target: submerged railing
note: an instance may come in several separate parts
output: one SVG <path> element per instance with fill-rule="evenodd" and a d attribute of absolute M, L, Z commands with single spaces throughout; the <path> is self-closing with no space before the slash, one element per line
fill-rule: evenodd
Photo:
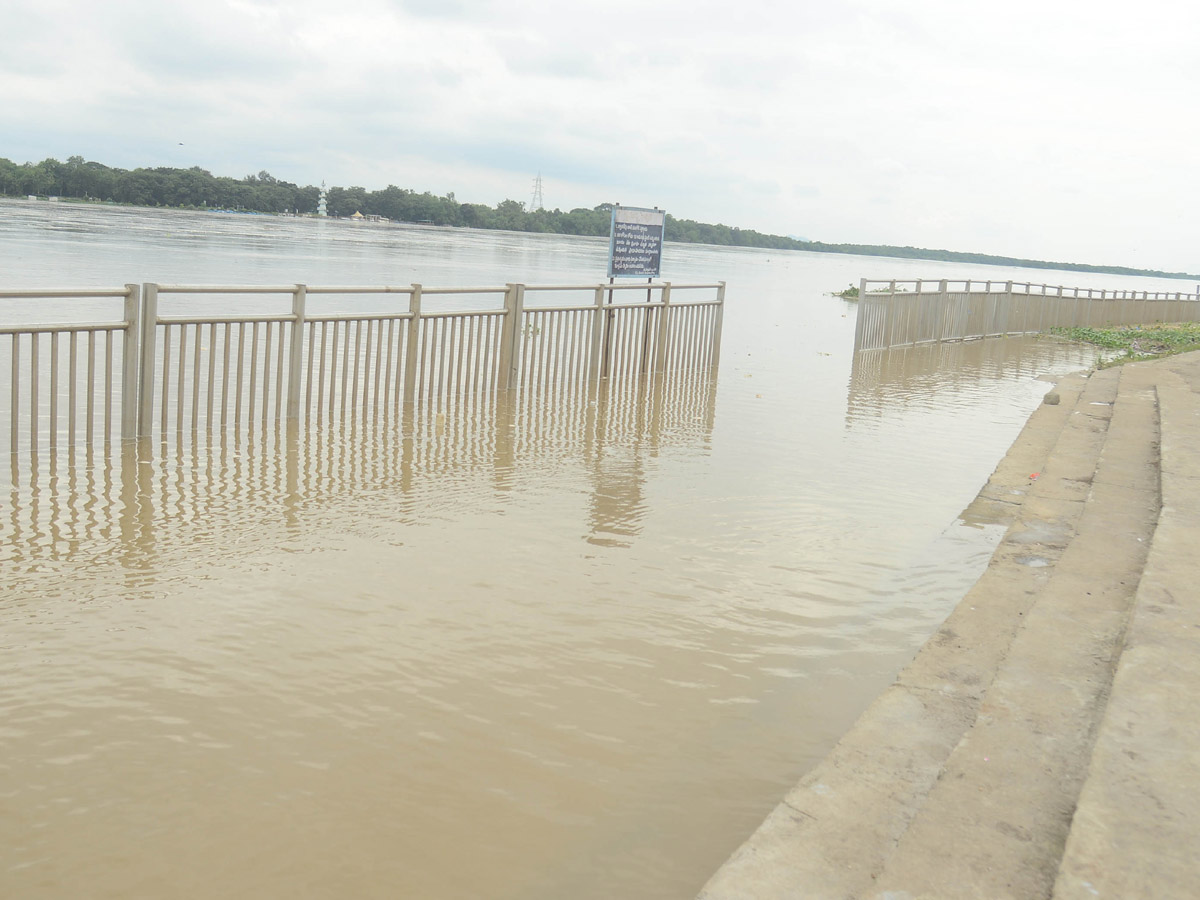
<path fill-rule="evenodd" d="M 105 322 L 32 323 L 0 327 L 0 399 L 0 426 L 8 430 L 11 451 L 157 437 L 295 421 L 301 428 L 408 409 L 447 410 L 465 399 L 519 389 L 541 396 L 575 392 L 606 380 L 632 383 L 668 373 L 714 367 L 718 363 L 725 284 L 635 284 L 539 285 L 510 284 L 495 287 L 170 285 L 154 283 L 96 290 L 0 291 L 0 300 L 123 300 L 123 317 Z M 192 301 L 181 315 L 163 309 L 184 296 Z M 337 298 L 336 309 L 317 311 L 315 298 Z M 380 310 L 352 311 L 368 298 L 383 304 Z M 453 298 L 457 308 L 440 308 L 445 298 Z"/>
<path fill-rule="evenodd" d="M 538 397 L 527 392 L 470 397 L 448 413 L 413 410 L 411 416 L 365 418 L 354 428 L 299 432 L 294 421 L 277 422 L 265 430 L 216 430 L 192 442 L 174 442 L 168 447 L 142 442 L 113 443 L 110 449 L 60 446 L 55 452 L 11 454 L 7 470 L 0 470 L 0 531 L 6 532 L 7 563 L 15 571 L 29 571 L 65 558 L 112 561 L 132 571 L 171 565 L 171 559 L 213 539 L 214 522 L 224 522 L 251 534 L 286 522 L 289 529 L 321 525 L 321 507 L 346 501 L 400 503 L 404 516 L 422 521 L 443 511 L 442 501 L 465 483 L 492 484 L 494 498 L 502 503 L 522 481 L 568 478 L 584 491 L 588 542 L 620 545 L 641 529 L 648 479 L 646 461 L 663 453 L 706 446 L 711 442 L 717 387 L 709 371 L 696 371 L 651 378 L 646 385 L 603 379 L 595 390 Z"/>
<path fill-rule="evenodd" d="M 1106 326 L 1166 322 L 1200 321 L 1200 298 L 1197 294 L 1065 287 L 1031 283 L 980 281 L 878 281 L 863 279 L 860 284 L 854 349 L 877 349 L 926 343 L 1041 332 L 1053 327 Z"/>

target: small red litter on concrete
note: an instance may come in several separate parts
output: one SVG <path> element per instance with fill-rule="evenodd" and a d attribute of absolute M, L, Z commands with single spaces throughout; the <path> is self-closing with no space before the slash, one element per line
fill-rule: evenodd
<path fill-rule="evenodd" d="M 1029 476 L 1030 480 L 1035 480 L 1039 477 L 1040 473 L 1034 472 L 1036 473 L 1031 473 Z"/>

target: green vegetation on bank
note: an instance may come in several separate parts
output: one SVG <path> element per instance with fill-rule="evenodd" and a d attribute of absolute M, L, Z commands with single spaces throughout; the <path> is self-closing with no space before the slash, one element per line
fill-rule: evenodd
<path fill-rule="evenodd" d="M 1113 365 L 1131 361 L 1155 358 L 1200 349 L 1200 323 L 1177 323 L 1173 324 L 1140 325 L 1105 328 L 1077 327 L 1072 328 L 1058 327 L 1050 329 L 1051 333 L 1072 340 L 1089 343 L 1115 353 L 1106 359 L 1104 365 Z"/>
<path fill-rule="evenodd" d="M 239 179 L 214 175 L 199 166 L 185 169 L 164 167 L 123 170 L 73 156 L 64 163 L 51 159 L 21 165 L 0 157 L 0 196 L 21 197 L 32 195 L 155 207 L 226 209 L 275 214 L 315 215 L 321 189 L 278 180 L 265 171 Z M 331 216 L 350 216 L 357 212 L 400 222 L 561 234 L 608 236 L 611 204 L 603 203 L 592 208 L 528 210 L 523 202 L 506 199 L 494 206 L 459 202 L 453 193 L 441 196 L 390 185 L 374 192 L 358 186 L 328 188 L 327 207 Z M 731 226 L 680 219 L 666 215 L 666 239 L 674 242 L 946 261 L 1003 266 L 1191 279 L 1197 275 L 1122 267 L 1044 261 L 938 249 L 808 241 Z"/>

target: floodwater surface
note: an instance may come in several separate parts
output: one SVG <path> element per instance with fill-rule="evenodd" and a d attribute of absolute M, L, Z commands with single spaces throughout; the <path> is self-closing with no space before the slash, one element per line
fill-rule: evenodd
<path fill-rule="evenodd" d="M 924 262 L 666 245 L 664 278 L 729 282 L 721 368 L 676 380 L 657 405 L 633 391 L 524 404 L 505 398 L 407 422 L 362 420 L 308 434 L 217 434 L 191 444 L 15 456 L 0 480 L 0 896 L 29 898 L 96 897 L 662 898 L 691 896 L 889 681 L 982 570 L 1000 529 L 959 517 L 1049 386 L 1037 377 L 1089 366 L 1092 352 L 1042 338 L 983 342 L 852 356 L 855 307 L 828 294 L 861 277 L 1049 278 Z M 495 284 L 600 281 L 604 240 L 235 216 L 0 202 L 0 288 L 106 286 L 149 280 L 177 283 Z M 13 306 L 11 315 L 50 318 L 62 311 Z"/>

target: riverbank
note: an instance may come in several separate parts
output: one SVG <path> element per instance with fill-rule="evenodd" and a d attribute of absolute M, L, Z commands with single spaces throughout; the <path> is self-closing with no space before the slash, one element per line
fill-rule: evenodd
<path fill-rule="evenodd" d="M 1195 599 L 1200 566 L 1193 553 L 1200 537 L 1200 351 L 1065 377 L 1029 421 L 968 511 L 1005 521 L 1009 528 L 985 572 L 938 631 L 820 764 L 810 771 L 701 891 L 701 898 L 1053 898 L 1189 896 L 1200 874 L 1194 839 L 1200 824 L 1200 605 Z"/>

